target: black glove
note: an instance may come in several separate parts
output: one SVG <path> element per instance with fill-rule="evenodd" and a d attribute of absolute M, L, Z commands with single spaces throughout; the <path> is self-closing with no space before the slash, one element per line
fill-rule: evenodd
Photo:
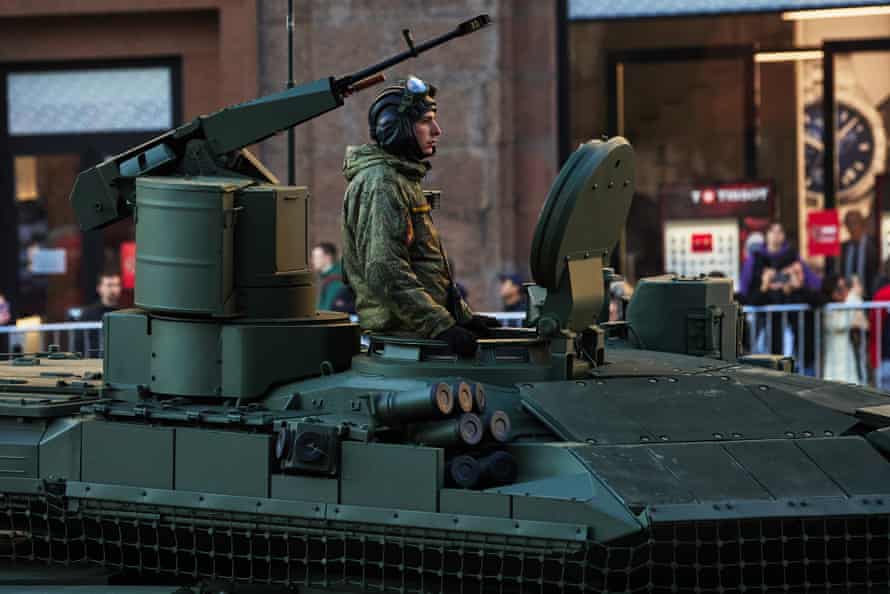
<path fill-rule="evenodd" d="M 501 327 L 501 323 L 495 318 L 487 316 L 474 314 L 471 319 L 461 323 L 460 326 L 470 331 L 479 337 L 485 337 L 491 335 L 491 329 Z"/>
<path fill-rule="evenodd" d="M 447 342 L 451 350 L 460 357 L 470 357 L 474 355 L 477 349 L 476 336 L 468 330 L 460 326 L 455 325 L 437 335 L 435 339 Z"/>

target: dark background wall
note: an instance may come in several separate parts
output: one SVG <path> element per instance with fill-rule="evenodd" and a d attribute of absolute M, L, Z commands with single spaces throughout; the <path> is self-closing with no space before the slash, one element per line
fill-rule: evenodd
<path fill-rule="evenodd" d="M 637 190 L 627 246 L 628 254 L 646 262 L 638 272 L 645 274 L 661 272 L 662 259 L 648 257 L 660 250 L 657 197 L 661 186 L 674 183 L 707 183 L 745 178 L 745 67 L 740 59 L 627 64 L 624 69 L 624 134 L 634 145 L 637 161 Z M 775 14 L 605 22 L 573 22 L 569 24 L 570 104 L 571 137 L 575 143 L 607 133 L 607 60 L 610 51 L 714 46 L 753 45 L 764 48 L 790 47 L 793 40 L 793 26 Z M 789 230 L 797 227 L 798 201 L 797 157 L 797 124 L 794 67 L 791 63 L 758 65 L 757 109 L 755 123 L 759 129 L 757 169 L 758 178 L 775 180 L 778 195 L 777 214 Z"/>

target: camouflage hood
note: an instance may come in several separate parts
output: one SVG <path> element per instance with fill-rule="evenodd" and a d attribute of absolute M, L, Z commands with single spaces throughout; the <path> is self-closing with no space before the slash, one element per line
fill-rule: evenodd
<path fill-rule="evenodd" d="M 430 168 L 429 163 L 404 159 L 388 153 L 375 144 L 364 144 L 364 145 L 348 147 L 343 165 L 343 171 L 347 181 L 351 181 L 357 175 L 366 169 L 379 165 L 387 165 L 414 182 L 422 179 Z"/>

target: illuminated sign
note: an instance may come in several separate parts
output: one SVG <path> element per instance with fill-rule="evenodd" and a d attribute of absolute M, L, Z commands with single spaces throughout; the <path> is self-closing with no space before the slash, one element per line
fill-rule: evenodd
<path fill-rule="evenodd" d="M 691 252 L 696 253 L 709 253 L 713 251 L 713 235 L 710 233 L 691 233 Z"/>

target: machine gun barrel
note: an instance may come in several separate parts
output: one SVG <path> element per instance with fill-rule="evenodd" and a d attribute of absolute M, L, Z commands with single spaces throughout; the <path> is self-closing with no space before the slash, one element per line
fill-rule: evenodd
<path fill-rule="evenodd" d="M 409 45 L 409 50 L 352 74 L 337 79 L 334 84 L 335 89 L 342 92 L 355 83 L 411 58 L 416 58 L 422 53 L 458 37 L 472 33 L 490 24 L 491 20 L 487 14 L 483 14 L 458 25 L 454 30 L 415 46 L 407 30 L 403 32 Z"/>
<path fill-rule="evenodd" d="M 339 78 L 327 77 L 205 115 L 81 172 L 76 181 L 70 199 L 82 229 L 87 230 L 100 228 L 131 215 L 135 201 L 135 179 L 140 176 L 205 175 L 244 177 L 263 182 L 277 183 L 275 177 L 244 149 L 277 133 L 306 122 L 343 105 L 344 98 L 382 79 L 378 74 L 385 69 L 453 39 L 477 31 L 490 23 L 490 18 L 484 14 L 460 24 L 450 32 L 415 46 L 408 31 L 404 31 L 409 50 L 360 71 Z"/>

